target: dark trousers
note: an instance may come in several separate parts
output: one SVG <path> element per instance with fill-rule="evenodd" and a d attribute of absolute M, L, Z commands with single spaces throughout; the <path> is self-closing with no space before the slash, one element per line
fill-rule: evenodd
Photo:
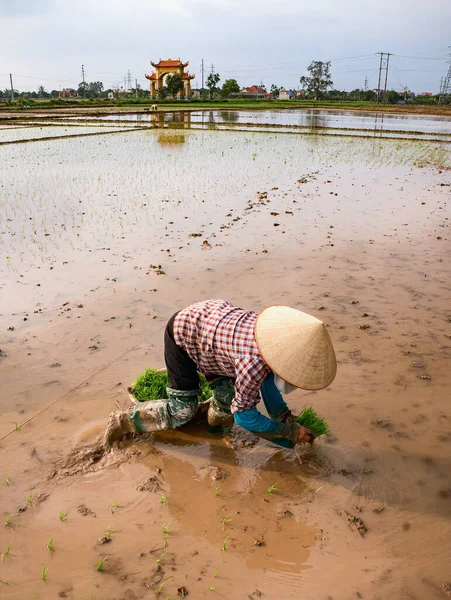
<path fill-rule="evenodd" d="M 173 329 L 174 321 L 178 311 L 169 320 L 166 327 L 164 337 L 164 350 L 165 360 L 170 386 L 172 389 L 186 391 L 199 389 L 199 377 L 196 364 L 189 356 L 185 350 L 184 350 L 175 343 Z"/>

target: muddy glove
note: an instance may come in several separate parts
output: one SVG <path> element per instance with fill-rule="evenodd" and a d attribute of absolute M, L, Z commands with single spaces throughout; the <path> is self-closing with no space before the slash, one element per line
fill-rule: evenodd
<path fill-rule="evenodd" d="M 235 423 L 256 435 L 279 445 L 292 448 L 297 443 L 305 443 L 311 441 L 310 430 L 304 428 L 296 423 L 282 423 L 266 417 L 255 408 L 233 413 Z"/>

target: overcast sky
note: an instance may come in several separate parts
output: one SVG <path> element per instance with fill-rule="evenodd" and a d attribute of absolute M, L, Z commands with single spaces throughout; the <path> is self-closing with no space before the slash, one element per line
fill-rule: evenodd
<path fill-rule="evenodd" d="M 336 89 L 363 88 L 367 76 L 369 89 L 376 87 L 380 51 L 393 53 L 388 87 L 398 89 L 406 85 L 415 92 L 438 91 L 441 76 L 446 74 L 448 67 L 446 60 L 451 44 L 451 0 L 379 0 L 371 3 L 365 0 L 120 0 L 0 0 L 0 88 L 9 87 L 9 72 L 13 73 L 14 87 L 20 90 L 32 90 L 43 84 L 47 90 L 78 86 L 81 79 L 81 64 L 85 65 L 87 81 L 101 80 L 106 88 L 123 84 L 128 68 L 142 86 L 148 86 L 143 74 L 152 72 L 148 61 L 171 57 L 190 61 L 189 70 L 196 75 L 194 87 L 200 86 L 200 64 L 203 57 L 208 71 L 213 63 L 222 80 L 235 77 L 242 86 L 263 83 L 269 88 L 273 83 L 288 88 L 298 86 L 300 77 L 312 60 L 332 60 L 332 78 Z"/>

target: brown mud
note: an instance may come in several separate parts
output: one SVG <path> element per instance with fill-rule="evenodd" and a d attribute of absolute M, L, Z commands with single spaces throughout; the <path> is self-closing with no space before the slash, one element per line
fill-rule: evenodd
<path fill-rule="evenodd" d="M 281 138 L 247 137 L 242 148 L 238 134 L 206 132 L 189 135 L 182 149 L 153 145 L 153 133 L 111 136 L 100 147 L 91 140 L 59 141 L 56 169 L 50 156 L 6 147 L 8 165 L 22 159 L 41 163 L 33 175 L 40 197 L 54 199 L 54 177 L 66 172 L 70 143 L 79 158 L 80 143 L 91 158 L 80 172 L 90 183 L 89 190 L 70 189 L 76 208 L 63 222 L 58 205 L 39 209 L 67 227 L 63 235 L 49 227 L 46 235 L 36 226 L 27 233 L 28 204 L 19 213 L 15 205 L 28 198 L 26 181 L 2 200 L 10 221 L 1 222 L 3 239 L 14 252 L 3 252 L 0 285 L 1 376 L 0 473 L 1 486 L 0 587 L 2 598 L 137 600 L 156 597 L 264 599 L 441 599 L 449 594 L 451 545 L 451 414 L 448 397 L 451 384 L 451 347 L 449 199 L 449 147 L 436 152 L 431 145 L 412 152 L 406 143 L 309 139 L 301 144 L 289 138 L 296 152 L 280 157 Z M 329 389 L 316 393 L 297 391 L 286 398 L 295 413 L 308 403 L 326 417 L 334 435 L 293 453 L 235 431 L 229 438 L 207 433 L 203 423 L 189 424 L 179 430 L 126 440 L 107 455 L 98 444 L 111 411 L 130 404 L 126 388 L 146 366 L 163 367 L 163 329 L 168 318 L 181 307 L 206 297 L 222 297 L 254 311 L 273 303 L 287 304 L 321 316 L 329 327 L 339 361 L 338 376 Z M 146 200 L 131 204 L 116 177 L 126 153 L 129 164 L 133 161 L 132 146 L 151 162 L 150 148 L 184 180 L 185 188 L 158 187 L 160 203 L 146 220 Z M 143 181 L 132 193 L 150 194 L 150 175 L 133 162 L 133 170 Z M 109 156 L 108 184 L 97 182 L 101 157 Z M 68 166 L 77 186 L 78 158 Z M 205 157 L 200 171 L 189 150 Z M 105 229 L 96 212 L 98 203 L 109 224 Z M 226 169 L 220 154 L 234 148 Z M 62 183 L 56 196 L 62 201 L 67 193 Z M 34 247 L 39 247 L 43 261 L 34 258 Z M 157 275 L 151 265 L 160 265 L 165 274 Z M 198 178 L 192 189 L 187 172 Z M 216 134 L 219 147 L 209 145 Z"/>

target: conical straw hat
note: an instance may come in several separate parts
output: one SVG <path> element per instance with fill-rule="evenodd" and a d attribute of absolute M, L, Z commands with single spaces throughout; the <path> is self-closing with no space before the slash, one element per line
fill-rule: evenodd
<path fill-rule="evenodd" d="M 309 390 L 318 390 L 327 387 L 335 378 L 337 367 L 334 349 L 327 330 L 323 322 L 314 317 L 303 312 L 286 306 L 271 306 L 262 311 L 258 317 L 255 328 L 256 341 L 261 355 L 273 372 L 290 384 L 296 387 Z"/>

